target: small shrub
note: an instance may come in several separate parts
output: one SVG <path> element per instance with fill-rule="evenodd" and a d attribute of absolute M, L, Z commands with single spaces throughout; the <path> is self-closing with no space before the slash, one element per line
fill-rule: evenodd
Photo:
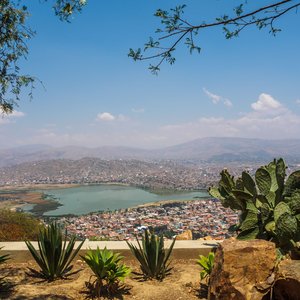
<path fill-rule="evenodd" d="M 42 223 L 37 219 L 31 215 L 26 213 L 20 212 L 16 212 L 6 209 L 0 209 L 0 241 L 18 241 L 31 240 L 35 240 L 38 234 L 39 229 L 43 227 Z"/>
<path fill-rule="evenodd" d="M 153 233 L 149 233 L 146 229 L 142 238 L 142 246 L 137 238 L 138 247 L 128 242 L 127 243 L 132 253 L 140 263 L 140 267 L 143 275 L 146 279 L 153 279 L 161 280 L 171 272 L 170 264 L 169 259 L 173 249 L 175 242 L 175 238 L 173 241 L 169 249 L 168 250 L 164 249 L 164 243 L 163 236 L 158 236 Z"/>
<path fill-rule="evenodd" d="M 205 279 L 206 278 L 209 280 L 213 267 L 214 263 L 214 258 L 215 256 L 213 252 L 209 252 L 208 256 L 199 255 L 199 258 L 196 263 L 202 267 L 202 269 L 200 272 L 200 276 L 201 280 Z"/>
<path fill-rule="evenodd" d="M 67 243 L 67 239 L 66 234 L 63 241 L 62 231 L 56 223 L 52 223 L 52 224 L 40 230 L 38 237 L 38 244 L 39 252 L 34 248 L 30 241 L 25 242 L 27 246 L 33 257 L 41 269 L 40 272 L 32 271 L 40 275 L 50 281 L 70 275 L 70 270 L 71 272 L 73 266 L 70 264 L 79 251 L 84 241 L 83 240 L 72 254 L 75 244 L 76 237 L 71 237 Z"/>
<path fill-rule="evenodd" d="M 131 272 L 130 268 L 123 264 L 120 264 L 120 261 L 124 258 L 120 254 L 106 249 L 106 246 L 102 251 L 98 246 L 96 250 L 89 250 L 86 255 L 81 257 L 88 265 L 90 267 L 96 278 L 92 284 L 92 287 L 95 291 L 98 297 L 105 293 L 112 294 L 117 291 L 119 286 L 119 282 L 124 280 Z"/>

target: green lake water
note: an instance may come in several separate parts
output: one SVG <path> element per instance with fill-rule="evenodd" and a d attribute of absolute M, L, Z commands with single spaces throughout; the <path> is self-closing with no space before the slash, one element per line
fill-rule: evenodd
<path fill-rule="evenodd" d="M 181 192 L 173 191 L 155 193 L 139 188 L 127 186 L 109 185 L 89 185 L 85 186 L 82 186 L 64 189 L 53 189 L 41 191 L 57 200 L 62 206 L 58 207 L 57 209 L 48 211 L 43 214 L 46 216 L 58 216 L 68 214 L 80 215 L 102 210 L 111 210 L 123 208 L 127 208 L 146 203 L 164 200 L 194 200 L 199 197 L 201 198 L 210 197 L 206 191 Z M 29 210 L 33 207 L 24 207 L 25 210 Z"/>

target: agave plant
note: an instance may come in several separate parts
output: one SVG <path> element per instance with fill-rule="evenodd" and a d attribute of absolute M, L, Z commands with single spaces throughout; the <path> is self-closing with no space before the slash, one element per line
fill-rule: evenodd
<path fill-rule="evenodd" d="M 300 237 L 300 170 L 293 172 L 286 180 L 286 165 L 281 158 L 257 169 L 254 179 L 248 172 L 243 172 L 241 177 L 236 180 L 232 177 L 226 169 L 221 172 L 221 179 L 217 188 L 210 188 L 209 193 L 214 197 L 219 199 L 225 207 L 229 207 L 234 210 L 240 211 L 240 219 L 235 228 L 238 233 L 237 239 L 251 239 L 258 238 L 274 241 L 278 247 L 285 252 L 291 250 L 296 251 L 300 249 L 299 245 Z"/>
<path fill-rule="evenodd" d="M 73 235 L 67 243 L 67 239 L 66 234 L 64 238 L 61 230 L 55 222 L 40 230 L 38 237 L 38 243 L 39 253 L 29 241 L 25 241 L 28 248 L 33 257 L 39 266 L 41 270 L 39 272 L 35 272 L 50 281 L 70 275 L 69 274 L 73 267 L 71 263 L 81 248 L 84 241 L 80 243 L 76 250 L 73 251 L 75 244 L 76 239 Z"/>
<path fill-rule="evenodd" d="M 173 249 L 175 242 L 175 238 L 173 241 L 169 249 L 168 250 L 164 249 L 164 243 L 163 236 L 158 236 L 146 230 L 142 238 L 142 245 L 137 237 L 136 239 L 138 244 L 138 247 L 128 242 L 127 243 L 132 253 L 140 263 L 140 267 L 144 278 L 149 279 L 155 278 L 153 279 L 161 280 L 171 272 L 170 264 L 169 259 Z"/>
<path fill-rule="evenodd" d="M 98 246 L 96 250 L 89 250 L 85 256 L 80 257 L 86 262 L 93 272 L 96 278 L 92 284 L 93 289 L 94 288 L 97 295 L 99 298 L 103 293 L 107 292 L 111 295 L 117 291 L 120 281 L 124 281 L 125 278 L 129 275 L 131 271 L 129 267 L 124 264 L 120 264 L 120 261 L 124 258 L 119 253 L 115 253 L 107 249 L 106 246 L 102 251 Z"/>
<path fill-rule="evenodd" d="M 202 280 L 206 278 L 210 279 L 209 278 L 213 268 L 214 262 L 214 258 L 215 256 L 213 252 L 209 252 L 208 256 L 199 255 L 199 259 L 195 262 L 202 267 L 202 270 L 200 272 L 200 276 L 201 280 Z"/>
<path fill-rule="evenodd" d="M 10 255 L 8 254 L 4 255 L 0 255 L 0 264 L 1 264 L 8 260 Z M 1 247 L 0 249 L 1 251 L 3 247 Z"/>

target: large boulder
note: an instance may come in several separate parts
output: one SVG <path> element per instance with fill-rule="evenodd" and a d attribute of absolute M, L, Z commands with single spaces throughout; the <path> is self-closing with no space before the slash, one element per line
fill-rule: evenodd
<path fill-rule="evenodd" d="M 261 300 L 270 290 L 275 278 L 274 269 L 276 258 L 276 249 L 274 243 L 263 240 L 255 240 L 243 241 L 232 239 L 228 239 L 219 245 L 216 251 L 214 267 L 210 279 L 209 299 L 214 300 L 234 299 L 235 300 Z"/>
<path fill-rule="evenodd" d="M 273 293 L 276 300 L 300 300 L 300 260 L 284 260 L 279 264 L 276 276 L 276 280 L 275 284 L 273 288 Z"/>

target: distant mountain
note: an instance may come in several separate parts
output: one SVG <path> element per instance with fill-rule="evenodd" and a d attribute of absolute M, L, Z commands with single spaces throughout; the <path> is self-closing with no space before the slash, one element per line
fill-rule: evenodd
<path fill-rule="evenodd" d="M 119 147 L 107 146 L 95 148 L 82 147 L 78 146 L 54 147 L 43 145 L 29 145 L 15 148 L 7 149 L 0 149 L 0 167 L 15 165 L 26 162 L 41 161 L 56 159 L 66 159 L 77 160 L 85 157 L 89 157 L 105 159 L 109 160 L 112 159 L 133 159 L 137 158 L 144 159 L 145 157 L 149 157 L 148 151 L 141 149 L 126 147 Z"/>
<path fill-rule="evenodd" d="M 74 146 L 61 147 L 57 148 L 44 145 L 31 145 L 8 149 L 0 149 L 0 167 L 14 165 L 27 162 L 56 159 L 68 159 L 77 160 L 86 157 L 100 158 L 108 160 L 115 159 L 164 160 L 166 159 L 217 163 L 232 162 L 266 162 L 276 157 L 284 157 L 287 161 L 294 162 L 300 162 L 300 140 L 268 140 L 240 138 L 213 138 L 204 138 L 198 139 L 185 143 L 160 149 L 150 150 L 126 147 L 119 147 L 109 146 L 93 148 Z"/>
<path fill-rule="evenodd" d="M 181 159 L 205 161 L 210 162 L 224 162 L 237 161 L 259 162 L 268 160 L 282 156 L 288 160 L 299 161 L 300 159 L 300 140 L 269 140 L 240 138 L 232 138 L 226 137 L 222 138 L 216 137 L 211 137 L 207 138 L 202 138 L 156 151 L 156 155 L 160 155 L 161 158 Z"/>

